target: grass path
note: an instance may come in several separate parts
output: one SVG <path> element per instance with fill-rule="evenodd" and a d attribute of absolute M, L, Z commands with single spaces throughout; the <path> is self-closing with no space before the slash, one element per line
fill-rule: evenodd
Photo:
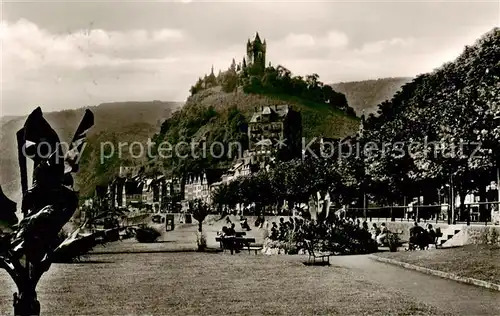
<path fill-rule="evenodd" d="M 306 267 L 300 262 L 305 258 L 297 256 L 272 256 L 240 254 L 232 256 L 228 254 L 168 253 L 150 254 L 131 254 L 93 255 L 88 259 L 101 262 L 64 265 L 55 265 L 40 282 L 38 295 L 42 305 L 42 315 L 113 315 L 117 314 L 194 315 L 226 315 L 230 314 L 253 315 L 445 315 L 444 311 L 431 307 L 400 292 L 369 281 L 352 272 L 349 268 L 340 266 L 320 267 Z M 14 287 L 4 272 L 0 272 L 0 315 L 11 314 L 11 294 Z"/>

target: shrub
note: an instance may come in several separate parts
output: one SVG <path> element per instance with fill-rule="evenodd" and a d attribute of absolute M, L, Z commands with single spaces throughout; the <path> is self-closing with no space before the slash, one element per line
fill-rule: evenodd
<path fill-rule="evenodd" d="M 297 254 L 299 249 L 298 250 L 297 243 L 297 237 L 295 233 L 291 231 L 287 234 L 287 238 L 286 239 L 283 243 L 283 249 L 286 251 L 284 252 L 291 255 L 296 254 Z"/>
<path fill-rule="evenodd" d="M 151 227 L 142 227 L 135 230 L 135 237 L 138 242 L 143 243 L 151 243 L 156 241 L 161 235 L 158 231 Z"/>
<path fill-rule="evenodd" d="M 495 227 L 490 227 L 489 232 L 489 244 L 490 244 L 494 245 L 498 243 L 499 235 Z"/>
<path fill-rule="evenodd" d="M 396 252 L 398 247 L 401 245 L 401 241 L 398 235 L 399 234 L 392 233 L 388 233 L 386 238 L 387 242 L 388 245 L 391 252 Z"/>

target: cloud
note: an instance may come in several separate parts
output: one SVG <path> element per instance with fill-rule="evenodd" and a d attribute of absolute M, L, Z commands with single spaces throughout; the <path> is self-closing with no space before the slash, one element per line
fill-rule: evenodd
<path fill-rule="evenodd" d="M 413 38 L 393 38 L 389 40 L 382 40 L 374 42 L 370 42 L 363 44 L 362 48 L 356 50 L 357 53 L 364 54 L 378 54 L 383 52 L 389 49 L 389 50 L 393 49 L 402 48 L 404 49 L 411 48 L 416 44 L 416 40 Z"/>
<path fill-rule="evenodd" d="M 216 71 L 227 68 L 233 57 L 238 63 L 246 53 L 246 40 L 258 31 L 261 37 L 267 39 L 267 61 L 285 66 L 298 76 L 317 72 L 323 82 L 331 82 L 368 79 L 387 76 L 410 76 L 429 71 L 459 54 L 463 47 L 489 29 L 491 9 L 469 13 L 469 6 L 451 11 L 449 6 L 439 6 L 422 22 L 411 20 L 409 7 L 420 5 L 410 3 L 398 6 L 381 4 L 365 5 L 342 3 L 266 2 L 246 3 L 225 2 L 215 4 L 195 2 L 191 3 L 136 3 L 126 2 L 117 6 L 111 3 L 31 4 L 6 4 L 10 21 L 0 21 L 0 38 L 2 42 L 1 115 L 27 114 L 35 105 L 41 105 L 45 111 L 72 108 L 112 101 L 135 100 L 162 100 L 183 101 L 187 97 L 189 87 L 213 65 Z M 465 19 L 471 23 L 465 28 L 460 26 Z"/>
<path fill-rule="evenodd" d="M 322 41 L 323 41 L 325 46 L 333 48 L 339 48 L 347 46 L 349 42 L 348 36 L 344 33 L 336 31 L 330 31 L 327 35 Z"/>
<path fill-rule="evenodd" d="M 210 70 L 210 66 L 214 65 L 218 69 L 227 69 L 233 57 L 243 56 L 243 40 L 241 45 L 227 48 L 222 51 L 212 49 L 209 55 L 206 48 L 196 46 L 196 42 L 181 30 L 169 28 L 150 30 L 137 29 L 122 31 L 110 31 L 102 29 L 83 29 L 63 34 L 50 32 L 29 21 L 22 19 L 14 23 L 0 22 L 0 39 L 2 43 L 1 83 L 2 93 L 1 115 L 23 114 L 34 105 L 43 104 L 46 111 L 70 107 L 76 107 L 110 101 L 131 100 L 148 100 L 157 99 L 183 101 L 187 96 L 189 87 L 197 78 Z"/>
<path fill-rule="evenodd" d="M 316 42 L 313 36 L 309 34 L 300 34 L 290 33 L 284 40 L 287 45 L 293 48 L 294 47 L 311 47 L 316 45 Z"/>
<path fill-rule="evenodd" d="M 52 34 L 27 20 L 20 20 L 14 24 L 10 24 L 5 21 L 1 21 L 1 38 L 3 46 L 3 65 L 15 67 L 13 70 L 19 71 L 19 67 L 29 70 L 36 70 L 46 67 L 60 67 L 78 70 L 93 66 L 113 67 L 127 64 L 132 62 L 143 63 L 154 61 L 147 58 L 122 58 L 119 53 L 125 53 L 133 47 L 141 47 L 141 50 L 155 49 L 164 45 L 177 44 L 185 38 L 181 30 L 164 29 L 148 32 L 144 30 L 135 30 L 124 32 L 109 32 L 101 29 L 81 30 L 67 34 Z"/>
<path fill-rule="evenodd" d="M 322 36 L 314 36 L 310 34 L 298 33 L 291 33 L 286 36 L 283 41 L 285 45 L 294 48 L 309 48 L 313 47 L 317 49 L 334 48 L 341 48 L 346 47 L 349 43 L 348 37 L 345 33 L 338 31 L 329 31 L 326 35 Z"/>

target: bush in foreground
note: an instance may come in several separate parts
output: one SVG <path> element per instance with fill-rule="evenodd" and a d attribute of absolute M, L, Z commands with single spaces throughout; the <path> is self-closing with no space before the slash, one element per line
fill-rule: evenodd
<path fill-rule="evenodd" d="M 143 243 L 152 243 L 156 241 L 161 235 L 158 231 L 151 227 L 140 227 L 142 228 L 137 228 L 135 231 L 135 237 L 138 242 Z"/>

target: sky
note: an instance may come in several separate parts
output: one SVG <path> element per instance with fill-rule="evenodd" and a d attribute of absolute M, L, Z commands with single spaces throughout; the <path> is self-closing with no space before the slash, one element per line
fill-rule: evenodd
<path fill-rule="evenodd" d="M 185 0 L 176 2 L 102 1 L 46 1 L 32 2 L 10 1 L 2 3 L 0 28 L 1 52 L 1 116 L 28 114 L 35 106 L 41 106 L 44 111 L 60 110 L 116 101 L 184 101 L 188 95 L 190 86 L 214 66 L 215 70 L 228 68 L 233 57 L 238 63 L 245 56 L 247 38 L 254 38 L 256 30 L 267 43 L 267 60 L 274 65 L 283 65 L 299 76 L 317 72 L 324 83 L 404 76 L 411 77 L 434 69 L 458 56 L 465 46 L 473 44 L 478 37 L 500 24 L 500 1 L 350 1 L 303 1 L 206 2 Z"/>

